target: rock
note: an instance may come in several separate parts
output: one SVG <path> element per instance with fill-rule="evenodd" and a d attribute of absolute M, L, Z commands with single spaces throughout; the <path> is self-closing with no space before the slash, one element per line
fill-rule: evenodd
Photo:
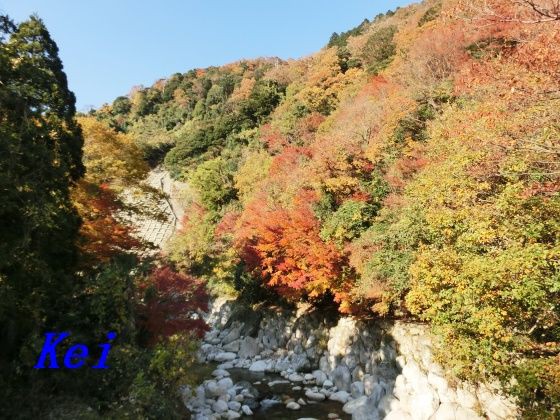
<path fill-rule="evenodd" d="M 300 382 L 304 381 L 304 377 L 296 373 L 293 373 L 288 376 L 288 380 L 292 382 Z"/>
<path fill-rule="evenodd" d="M 327 417 L 329 418 L 327 419 L 338 419 L 339 417 L 339 415 L 335 413 L 329 413 Z"/>
<path fill-rule="evenodd" d="M 224 413 L 228 411 L 228 405 L 225 401 L 221 400 L 216 400 L 212 405 L 212 410 L 217 413 Z"/>
<path fill-rule="evenodd" d="M 389 412 L 384 418 L 384 420 L 412 420 L 412 418 L 409 413 L 401 409 L 400 409 Z"/>
<path fill-rule="evenodd" d="M 250 337 L 246 337 L 240 341 L 239 350 L 238 354 L 241 359 L 247 359 L 252 358 L 258 354 L 259 349 L 258 345 L 258 341 L 254 338 Z"/>
<path fill-rule="evenodd" d="M 266 361 L 260 360 L 251 364 L 251 365 L 249 368 L 250 371 L 257 372 L 263 372 L 267 369 L 267 365 Z"/>
<path fill-rule="evenodd" d="M 226 414 L 226 418 L 230 420 L 233 419 L 237 419 L 241 417 L 241 414 L 235 411 L 231 410 L 229 410 Z"/>
<path fill-rule="evenodd" d="M 286 380 L 273 380 L 275 381 L 271 381 L 267 384 L 271 387 L 276 386 L 274 385 L 285 384 L 290 383 L 290 381 Z"/>
<path fill-rule="evenodd" d="M 455 392 L 451 389 L 449 387 L 447 380 L 443 377 L 432 372 L 429 372 L 427 378 L 428 378 L 428 382 L 432 388 L 436 390 L 439 398 L 441 402 L 449 402 L 453 403 L 456 402 L 456 396 Z"/>
<path fill-rule="evenodd" d="M 333 371 L 331 375 L 334 385 L 340 390 L 344 390 L 349 391 L 350 386 L 351 376 L 349 369 L 343 365 L 338 365 Z"/>
<path fill-rule="evenodd" d="M 307 373 L 304 375 L 304 379 L 307 381 L 311 381 L 315 379 L 314 375 L 312 374 Z"/>
<path fill-rule="evenodd" d="M 297 402 L 300 406 L 304 406 L 308 404 L 306 402 L 303 398 L 299 398 Z"/>
<path fill-rule="evenodd" d="M 471 409 L 476 407 L 478 403 L 477 397 L 474 393 L 467 389 L 463 387 L 458 387 L 455 392 L 456 396 L 456 401 L 458 405 L 467 408 Z"/>
<path fill-rule="evenodd" d="M 293 389 L 291 390 L 295 391 L 299 391 L 303 388 L 300 386 L 295 386 L 291 388 Z"/>
<path fill-rule="evenodd" d="M 217 366 L 218 369 L 223 369 L 225 370 L 230 369 L 234 367 L 234 365 L 231 361 L 227 361 L 229 362 L 222 363 Z"/>
<path fill-rule="evenodd" d="M 367 374 L 363 377 L 363 381 L 364 391 L 365 395 L 371 395 L 373 391 L 374 387 L 378 382 L 376 378 L 373 375 Z"/>
<path fill-rule="evenodd" d="M 317 392 L 315 392 L 311 390 L 307 390 L 305 393 L 305 396 L 309 399 L 315 401 L 322 401 L 326 398 L 324 394 Z"/>
<path fill-rule="evenodd" d="M 234 328 L 222 339 L 222 343 L 225 345 L 232 342 L 236 340 L 240 337 L 240 333 L 241 327 L 237 327 L 239 328 Z"/>
<path fill-rule="evenodd" d="M 220 378 L 225 377 L 229 377 L 230 375 L 230 374 L 227 370 L 221 369 L 217 369 L 212 372 L 212 376 L 214 376 Z"/>
<path fill-rule="evenodd" d="M 243 405 L 241 408 L 241 409 L 245 415 L 250 416 L 254 415 L 251 409 L 248 405 Z"/>
<path fill-rule="evenodd" d="M 273 399 L 263 399 L 261 402 L 261 406 L 265 409 L 270 408 L 270 407 L 281 403 L 281 401 L 275 398 Z"/>
<path fill-rule="evenodd" d="M 430 418 L 435 412 L 438 408 L 439 404 L 439 399 L 437 395 L 434 391 L 429 388 L 425 388 L 423 389 L 415 389 L 415 393 L 410 397 L 409 403 L 413 410 L 411 414 L 415 420 L 426 420 Z"/>
<path fill-rule="evenodd" d="M 218 387 L 219 387 L 225 391 L 233 387 L 233 382 L 231 378 L 227 377 L 220 379 L 217 383 Z"/>
<path fill-rule="evenodd" d="M 451 403 L 444 402 L 440 404 L 440 405 L 434 414 L 430 418 L 430 420 L 455 420 L 456 416 L 455 414 L 456 410 L 456 405 Z"/>
<path fill-rule="evenodd" d="M 375 407 L 363 406 L 357 408 L 352 415 L 352 420 L 380 420 L 379 412 L 378 411 Z"/>
<path fill-rule="evenodd" d="M 223 350 L 230 352 L 238 352 L 240 348 L 240 342 L 239 340 L 235 340 L 223 346 Z"/>
<path fill-rule="evenodd" d="M 322 371 L 320 370 L 316 370 L 312 372 L 313 377 L 314 377 L 317 384 L 317 385 L 322 386 L 327 379 L 327 375 Z"/>
<path fill-rule="evenodd" d="M 517 408 L 512 401 L 500 395 L 499 394 L 499 387 L 496 385 L 486 385 L 484 384 L 479 386 L 477 393 L 478 399 L 482 408 L 489 420 L 499 420 L 513 418 L 517 418 L 518 416 Z"/>
<path fill-rule="evenodd" d="M 330 388 L 334 386 L 333 382 L 327 379 L 323 383 L 323 387 L 326 388 Z"/>
<path fill-rule="evenodd" d="M 360 381 L 356 381 L 351 384 L 350 389 L 352 397 L 357 398 L 363 395 L 364 395 L 364 384 Z"/>
<path fill-rule="evenodd" d="M 348 401 L 349 397 L 349 396 L 348 392 L 342 390 L 331 394 L 329 397 L 330 400 L 337 401 L 343 404 L 344 404 Z"/>
<path fill-rule="evenodd" d="M 462 406 L 457 406 L 455 413 L 455 420 L 483 420 L 483 417 L 479 416 L 474 410 L 468 408 L 460 407 Z"/>
<path fill-rule="evenodd" d="M 298 410 L 300 409 L 300 405 L 297 403 L 293 401 L 292 401 L 287 404 L 286 403 L 286 408 L 292 410 Z"/>
<path fill-rule="evenodd" d="M 351 376 L 352 377 L 352 381 L 363 381 L 363 378 L 365 375 L 364 371 L 360 365 L 359 365 L 354 368 L 354 369 Z"/>
<path fill-rule="evenodd" d="M 381 416 L 385 415 L 392 411 L 401 409 L 403 405 L 395 396 L 391 394 L 387 394 L 381 399 L 377 405 L 379 411 Z"/>
<path fill-rule="evenodd" d="M 230 401 L 228 404 L 228 408 L 231 410 L 235 411 L 239 411 L 241 409 L 241 405 L 239 402 L 235 401 Z"/>
<path fill-rule="evenodd" d="M 383 397 L 386 393 L 386 388 L 380 383 L 376 383 L 373 387 L 373 388 L 369 397 L 372 402 L 376 407 L 379 403 L 379 402 Z"/>
<path fill-rule="evenodd" d="M 364 395 L 348 402 L 343 406 L 343 411 L 348 414 L 352 414 L 359 409 L 364 407 L 373 411 L 377 412 L 375 405 L 372 400 L 368 397 Z"/>
<path fill-rule="evenodd" d="M 237 357 L 236 353 L 230 352 L 221 352 L 217 354 L 216 354 L 214 358 L 215 361 L 220 362 L 228 362 L 233 361 Z"/>
<path fill-rule="evenodd" d="M 205 388 L 205 393 L 207 397 L 218 397 L 226 392 L 224 390 L 218 386 L 216 381 L 212 380 L 209 381 L 204 384 Z"/>

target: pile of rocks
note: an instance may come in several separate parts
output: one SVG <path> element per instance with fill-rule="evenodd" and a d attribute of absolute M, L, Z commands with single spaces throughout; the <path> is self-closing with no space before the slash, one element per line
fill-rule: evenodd
<path fill-rule="evenodd" d="M 253 415 L 253 409 L 259 406 L 257 401 L 259 394 L 257 390 L 248 382 L 242 381 L 234 384 L 228 371 L 223 369 L 217 369 L 211 374 L 215 379 L 207 380 L 193 391 L 190 387 L 186 386 L 182 391 L 183 400 L 186 406 L 194 415 L 194 419 L 235 419 L 239 418 L 244 414 L 248 416 Z"/>
<path fill-rule="evenodd" d="M 221 362 L 220 369 L 245 368 L 255 372 L 276 372 L 297 386 L 303 386 L 306 398 L 312 401 L 334 400 L 344 404 L 343 410 L 355 419 L 424 420 L 477 419 L 503 420 L 517 418 L 518 414 L 515 404 L 501 394 L 498 387 L 485 384 L 472 385 L 453 379 L 451 387 L 448 374 L 433 360 L 432 351 L 433 341 L 426 327 L 421 324 L 398 322 L 364 322 L 345 317 L 334 319 L 322 316 L 315 310 L 299 311 L 271 308 L 253 313 L 244 308 L 240 311 L 235 302 L 217 302 L 208 318 L 214 329 L 207 334 L 200 352 L 200 360 Z M 289 409 L 297 410 L 301 405 L 301 401 L 288 401 Z M 228 407 L 227 416 L 242 412 Z M 240 394 L 232 391 L 227 393 L 231 400 Z M 225 409 L 225 405 L 220 403 L 219 408 Z"/>

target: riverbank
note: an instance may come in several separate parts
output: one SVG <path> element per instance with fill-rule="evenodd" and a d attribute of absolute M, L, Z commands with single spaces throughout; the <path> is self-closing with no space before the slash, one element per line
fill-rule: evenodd
<path fill-rule="evenodd" d="M 400 322 L 367 322 L 323 312 L 309 306 L 300 306 L 294 309 L 276 307 L 248 308 L 237 302 L 221 299 L 214 301 L 207 319 L 212 329 L 205 337 L 199 356 L 201 362 L 218 363 L 214 378 L 207 380 L 195 390 L 187 390 L 184 395 L 185 403 L 197 419 L 216 418 L 236 418 L 253 413 L 265 413 L 271 405 L 284 407 L 285 418 L 300 418 L 295 412 L 301 411 L 301 417 L 308 417 L 307 405 L 315 405 L 316 418 L 389 419 L 439 420 L 448 419 L 482 419 L 501 420 L 518 418 L 516 405 L 500 393 L 498 386 L 485 384 L 474 385 L 459 381 L 447 372 L 433 359 L 434 340 L 424 324 Z M 281 384 L 285 389 L 272 392 L 275 401 L 253 394 L 256 386 L 265 379 L 269 384 L 275 380 L 266 375 L 279 375 L 271 389 Z M 262 375 L 260 380 L 238 382 L 239 370 Z M 331 411 L 319 407 L 327 402 Z M 249 404 L 244 404 L 248 395 Z"/>

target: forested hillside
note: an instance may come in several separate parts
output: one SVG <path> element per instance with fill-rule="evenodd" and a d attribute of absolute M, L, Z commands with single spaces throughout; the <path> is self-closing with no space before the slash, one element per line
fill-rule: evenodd
<path fill-rule="evenodd" d="M 527 418 L 555 418 L 560 404 L 560 8 L 554 0 L 429 0 L 364 20 L 359 26 L 331 37 L 317 54 L 295 60 L 264 58 L 177 73 L 148 87 L 137 87 L 107 105 L 74 119 L 73 99 L 47 37 L 40 55 L 50 76 L 43 90 L 25 91 L 29 68 L 17 63 L 20 52 L 36 44 L 24 34 L 40 22 L 34 19 L 17 27 L 4 20 L 2 44 L 2 80 L 13 80 L 12 96 L 2 92 L 2 211 L 2 232 L 0 278 L 2 333 L 24 364 L 41 325 L 52 325 L 61 313 L 81 319 L 80 328 L 104 333 L 110 325 L 128 340 L 121 350 L 120 372 L 139 372 L 126 364 L 138 356 L 148 361 L 136 376 L 129 373 L 121 391 L 127 402 L 99 403 L 99 409 L 157 417 L 176 412 L 171 403 L 156 403 L 158 394 L 176 384 L 185 349 L 168 337 L 192 325 L 169 322 L 164 311 L 193 311 L 204 308 L 202 281 L 211 295 L 234 295 L 249 303 L 267 301 L 306 302 L 367 319 L 410 319 L 425 321 L 442 341 L 440 361 L 460 378 L 476 381 L 500 380 L 509 394 L 516 396 Z M 142 212 L 118 201 L 123 187 L 140 188 L 149 166 L 160 164 L 190 186 L 183 199 L 187 209 L 183 227 L 156 263 L 132 261 L 127 252 L 143 247 L 115 215 L 116 211 Z M 163 305 L 178 293 L 189 298 L 191 305 Z M 76 289 L 90 305 L 79 307 L 88 314 L 74 313 Z M 29 169 L 37 161 L 52 163 L 35 173 Z M 107 401 L 108 395 L 92 391 L 97 401 Z M 105 386 L 120 381 L 103 377 Z M 127 296 L 136 296 L 133 309 Z M 56 295 L 49 284 L 56 279 Z"/>
<path fill-rule="evenodd" d="M 194 191 L 184 229 L 168 251 L 177 266 L 207 280 L 215 292 L 231 290 L 254 299 L 274 293 L 290 301 L 331 302 L 342 312 L 368 317 L 415 317 L 429 322 L 445 342 L 445 361 L 460 376 L 479 379 L 496 375 L 507 381 L 513 376 L 517 381 L 512 389 L 532 408 L 537 400 L 549 407 L 559 403 L 559 219 L 559 48 L 558 8 L 552 2 L 466 1 L 429 1 L 375 17 L 344 33 L 333 34 L 327 46 L 314 55 L 297 60 L 263 59 L 177 74 L 148 88 L 139 88 L 93 114 L 117 129 L 132 133 L 148 158 L 165 154 L 164 163 L 176 176 L 189 181 Z"/>

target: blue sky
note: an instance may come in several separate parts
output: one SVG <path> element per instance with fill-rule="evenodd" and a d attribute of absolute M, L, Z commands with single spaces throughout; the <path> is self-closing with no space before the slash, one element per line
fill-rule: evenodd
<path fill-rule="evenodd" d="M 98 106 L 128 92 L 133 85 L 150 85 L 157 79 L 194 68 L 224 64 L 243 58 L 252 58 L 260 56 L 277 56 L 283 58 L 296 58 L 310 54 L 326 44 L 332 32 L 344 31 L 381 12 L 411 3 L 411 0 L 349 0 L 339 1 L 315 0 L 162 0 L 158 2 L 142 0 L 0 0 L 0 11 L 19 21 L 36 12 L 45 22 L 52 36 L 58 44 L 71 89 L 76 93 L 78 110 L 84 110 L 89 106 Z"/>

